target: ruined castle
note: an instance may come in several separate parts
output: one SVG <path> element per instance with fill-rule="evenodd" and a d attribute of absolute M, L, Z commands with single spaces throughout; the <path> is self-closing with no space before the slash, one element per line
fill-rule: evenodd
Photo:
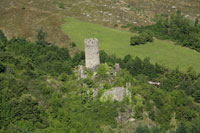
<path fill-rule="evenodd" d="M 85 39 L 84 44 L 85 42 L 85 53 L 86 63 L 86 67 L 91 70 L 94 71 L 97 69 L 100 64 L 99 54 L 98 43 L 98 39 L 94 38 L 89 38 L 91 39 Z"/>

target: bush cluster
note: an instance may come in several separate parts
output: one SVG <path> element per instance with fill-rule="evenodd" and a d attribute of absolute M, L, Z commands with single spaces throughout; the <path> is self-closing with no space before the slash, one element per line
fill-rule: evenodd
<path fill-rule="evenodd" d="M 145 44 L 148 42 L 153 42 L 153 37 L 151 33 L 143 33 L 139 35 L 136 35 L 130 38 L 130 45 L 134 45 L 132 46 L 136 45 Z"/>

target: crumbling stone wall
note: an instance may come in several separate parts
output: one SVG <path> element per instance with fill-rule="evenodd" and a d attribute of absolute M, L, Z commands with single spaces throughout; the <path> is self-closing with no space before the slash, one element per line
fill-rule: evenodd
<path fill-rule="evenodd" d="M 130 94 L 129 90 L 127 88 L 121 87 L 115 87 L 111 89 L 112 90 L 105 91 L 102 97 L 101 98 L 102 101 L 106 101 L 110 99 L 109 98 L 113 101 L 115 100 L 121 102 L 123 100 L 124 96 L 129 96 Z"/>
<path fill-rule="evenodd" d="M 98 43 L 98 39 L 94 38 L 89 38 L 91 39 L 85 39 L 84 44 L 85 42 L 85 55 L 86 63 L 86 67 L 93 71 L 97 69 L 97 68 L 100 64 L 99 54 Z"/>

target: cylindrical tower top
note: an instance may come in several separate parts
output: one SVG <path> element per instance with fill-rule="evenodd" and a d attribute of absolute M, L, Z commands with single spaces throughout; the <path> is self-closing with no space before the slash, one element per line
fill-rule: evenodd
<path fill-rule="evenodd" d="M 84 42 L 86 46 L 94 46 L 98 45 L 98 39 L 94 38 L 88 38 L 90 39 L 85 39 Z"/>

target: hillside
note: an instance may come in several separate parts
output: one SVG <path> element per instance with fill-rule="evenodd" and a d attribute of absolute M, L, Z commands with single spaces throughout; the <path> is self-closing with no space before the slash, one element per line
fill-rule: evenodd
<path fill-rule="evenodd" d="M 84 39 L 92 37 L 100 39 L 99 40 L 99 49 L 104 50 L 111 55 L 113 54 L 117 56 L 122 58 L 126 55 L 129 54 L 135 57 L 137 56 L 143 59 L 148 56 L 154 64 L 155 63 L 161 64 L 168 67 L 172 69 L 178 67 L 183 71 L 187 71 L 191 66 L 196 72 L 200 72 L 200 56 L 199 52 L 197 52 L 188 48 L 182 47 L 174 44 L 173 42 L 165 40 L 157 40 L 157 39 L 153 42 L 145 45 L 133 46 L 130 45 L 130 37 L 134 35 L 133 33 L 128 32 L 105 27 L 99 25 L 81 21 L 71 18 L 68 17 L 65 24 L 62 27 L 63 31 L 76 43 L 78 48 L 82 50 L 84 50 Z"/>
<path fill-rule="evenodd" d="M 35 35 L 37 30 L 43 28 L 48 34 L 48 38 L 49 42 L 54 43 L 59 46 L 65 46 L 69 44 L 70 40 L 61 30 L 61 24 L 65 23 L 65 17 L 70 16 L 82 20 L 100 24 L 103 25 L 112 27 L 116 24 L 120 25 L 124 25 L 129 23 L 137 25 L 142 25 L 151 24 L 153 18 L 156 13 L 175 13 L 177 9 L 182 10 L 183 14 L 189 18 L 194 20 L 199 14 L 200 2 L 197 0 L 168 0 L 164 1 L 156 0 L 108 0 L 101 1 L 97 0 L 54 0 L 50 1 L 46 0 L 23 0 L 19 1 L 7 0 L 1 0 L 0 3 L 0 28 L 4 31 L 8 38 L 12 38 L 14 36 L 21 36 L 25 37 L 30 40 L 35 41 Z"/>

